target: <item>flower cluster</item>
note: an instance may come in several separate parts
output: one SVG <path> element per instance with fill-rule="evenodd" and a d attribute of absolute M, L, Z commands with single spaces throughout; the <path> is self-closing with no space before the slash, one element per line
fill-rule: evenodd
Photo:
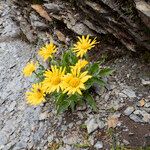
<path fill-rule="evenodd" d="M 73 111 L 77 103 L 86 100 L 89 105 L 96 111 L 96 105 L 94 100 L 91 95 L 90 90 L 92 86 L 96 83 L 101 85 L 105 85 L 102 79 L 102 77 L 109 74 L 113 71 L 109 68 L 101 69 L 100 70 L 99 63 L 93 63 L 88 61 L 86 55 L 87 55 L 87 51 L 92 49 L 97 43 L 96 39 L 92 40 L 88 34 L 86 37 L 82 35 L 82 38 L 78 37 L 78 42 L 70 49 L 66 51 L 62 54 L 60 59 L 54 55 L 57 50 L 56 46 L 53 43 L 47 44 L 39 50 L 38 55 L 45 61 L 49 61 L 49 69 L 45 67 L 39 63 L 31 61 L 27 64 L 23 70 L 23 73 L 25 77 L 31 76 L 33 74 L 38 78 L 37 83 L 33 84 L 31 89 L 26 93 L 27 103 L 35 106 L 40 104 L 48 99 L 48 95 L 55 97 L 54 103 L 55 102 L 58 113 L 62 112 L 70 107 Z"/>

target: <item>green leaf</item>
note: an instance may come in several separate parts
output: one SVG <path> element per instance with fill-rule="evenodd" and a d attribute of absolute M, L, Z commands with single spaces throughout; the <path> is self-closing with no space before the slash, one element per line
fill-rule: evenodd
<path fill-rule="evenodd" d="M 61 105 L 61 104 L 67 97 L 66 92 L 65 94 L 61 94 L 58 98 L 56 102 L 56 106 Z"/>
<path fill-rule="evenodd" d="M 87 102 L 96 113 L 98 109 L 97 108 L 96 103 L 92 96 L 88 94 L 86 94 L 85 97 L 85 99 Z"/>
<path fill-rule="evenodd" d="M 102 80 L 96 77 L 93 77 L 87 81 L 86 84 L 86 89 L 88 89 L 96 83 L 97 84 L 100 86 L 105 86 L 105 82 Z"/>
<path fill-rule="evenodd" d="M 72 113 L 75 109 L 75 103 L 76 102 L 72 101 L 71 100 L 70 107 L 72 111 Z"/>
<path fill-rule="evenodd" d="M 68 101 L 62 101 L 61 104 L 60 103 L 57 109 L 57 113 L 59 114 L 63 112 L 68 109 L 68 108 L 70 104 Z"/>
<path fill-rule="evenodd" d="M 68 65 L 69 61 L 69 53 L 68 52 L 64 52 L 64 54 L 62 56 L 62 61 L 61 62 L 63 67 L 66 67 Z"/>
<path fill-rule="evenodd" d="M 99 76 L 103 77 L 106 76 L 107 76 L 111 74 L 113 73 L 111 72 L 115 71 L 109 68 L 105 68 L 101 70 L 100 69 Z"/>
<path fill-rule="evenodd" d="M 95 75 L 99 73 L 99 64 L 97 63 L 92 64 L 89 68 L 89 74 L 90 74 L 94 75 L 95 73 Z"/>
<path fill-rule="evenodd" d="M 97 63 L 100 65 L 104 63 L 107 57 L 106 53 L 105 55 L 104 53 L 100 59 L 99 59 Z"/>

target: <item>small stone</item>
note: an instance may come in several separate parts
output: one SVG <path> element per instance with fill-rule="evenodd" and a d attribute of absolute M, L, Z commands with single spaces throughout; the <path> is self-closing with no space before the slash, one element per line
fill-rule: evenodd
<path fill-rule="evenodd" d="M 143 110 L 137 110 L 133 112 L 135 113 L 133 114 L 135 114 L 140 117 L 141 117 L 141 119 L 145 122 L 150 122 L 150 114 Z"/>
<path fill-rule="evenodd" d="M 145 104 L 145 107 L 149 108 L 150 106 L 150 102 L 149 102 Z"/>
<path fill-rule="evenodd" d="M 134 111 L 134 107 L 130 106 L 126 108 L 124 112 L 124 114 L 128 116 Z"/>
<path fill-rule="evenodd" d="M 13 101 L 8 108 L 9 113 L 10 112 L 13 111 L 16 105 L 16 101 Z"/>
<path fill-rule="evenodd" d="M 48 113 L 46 112 L 42 113 L 41 113 L 39 117 L 40 122 L 41 121 L 47 119 L 48 115 Z"/>
<path fill-rule="evenodd" d="M 93 146 L 98 150 L 103 148 L 103 144 L 102 141 L 99 141 Z"/>
<path fill-rule="evenodd" d="M 129 145 L 130 144 L 127 140 L 123 139 L 123 143 L 126 145 Z"/>
<path fill-rule="evenodd" d="M 5 136 L 8 134 L 4 132 L 0 132 L 0 146 L 2 146 L 6 144 L 8 140 L 8 136 Z"/>
<path fill-rule="evenodd" d="M 123 93 L 129 97 L 130 98 L 135 98 L 136 96 L 135 92 L 131 89 L 125 89 L 121 92 Z"/>
<path fill-rule="evenodd" d="M 17 143 L 14 149 L 15 150 L 26 149 L 27 147 L 27 142 L 23 141 L 21 141 Z"/>
<path fill-rule="evenodd" d="M 47 139 L 50 144 L 53 140 L 55 138 L 53 137 L 55 136 L 51 135 L 50 136 L 49 135 Z"/>
<path fill-rule="evenodd" d="M 97 119 L 97 124 L 98 122 L 99 129 L 103 129 L 105 127 L 105 123 L 102 121 Z"/>
<path fill-rule="evenodd" d="M 63 142 L 66 144 L 70 145 L 78 143 L 80 139 L 76 134 L 71 134 L 73 135 L 68 135 L 68 136 L 63 138 Z"/>
<path fill-rule="evenodd" d="M 94 137 L 92 136 L 90 136 L 89 139 L 88 139 L 91 145 L 94 145 Z"/>
<path fill-rule="evenodd" d="M 127 96 L 127 95 L 123 93 L 119 93 L 118 96 L 121 97 L 126 98 Z"/>
<path fill-rule="evenodd" d="M 71 123 L 67 126 L 70 128 L 74 127 L 73 126 L 73 123 Z"/>
<path fill-rule="evenodd" d="M 143 79 L 141 79 L 142 84 L 145 85 L 150 85 L 150 81 L 147 81 Z"/>
<path fill-rule="evenodd" d="M 133 114 L 132 114 L 128 117 L 131 117 L 129 118 L 136 122 L 143 122 L 137 115 Z"/>
<path fill-rule="evenodd" d="M 93 132 L 97 129 L 98 129 L 99 126 L 96 121 L 95 118 L 90 118 L 92 119 L 88 119 L 85 123 L 87 127 L 88 134 L 89 134 Z"/>

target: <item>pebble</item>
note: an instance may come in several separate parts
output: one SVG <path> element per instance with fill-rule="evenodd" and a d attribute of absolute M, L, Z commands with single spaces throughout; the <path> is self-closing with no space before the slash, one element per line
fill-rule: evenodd
<path fill-rule="evenodd" d="M 149 108 L 150 106 L 150 102 L 149 102 L 145 104 L 145 107 Z"/>
<path fill-rule="evenodd" d="M 123 143 L 126 145 L 129 145 L 130 144 L 127 140 L 123 139 Z"/>
<path fill-rule="evenodd" d="M 98 119 L 97 120 L 97 124 L 98 122 L 99 129 L 103 129 L 105 127 L 105 123 L 102 121 Z"/>
<path fill-rule="evenodd" d="M 137 115 L 133 114 L 132 114 L 128 117 L 131 117 L 129 118 L 136 122 L 143 122 L 142 119 L 140 119 Z"/>
<path fill-rule="evenodd" d="M 49 135 L 47 139 L 50 144 L 53 140 L 54 138 L 54 135 Z"/>
<path fill-rule="evenodd" d="M 134 107 L 130 106 L 126 108 L 124 112 L 124 114 L 128 116 L 134 111 Z"/>
<path fill-rule="evenodd" d="M 131 89 L 125 89 L 121 92 L 123 93 L 129 97 L 130 98 L 135 98 L 136 96 L 135 92 Z"/>
<path fill-rule="evenodd" d="M 98 150 L 103 148 L 103 144 L 102 141 L 99 141 L 93 146 Z"/>
<path fill-rule="evenodd" d="M 41 121 L 44 120 L 48 118 L 48 112 L 43 112 L 45 113 L 41 113 L 39 117 L 40 122 Z"/>
<path fill-rule="evenodd" d="M 90 134 L 96 130 L 96 128 L 97 130 L 99 126 L 98 123 L 97 123 L 95 118 L 90 118 L 92 119 L 87 119 L 89 120 L 85 121 L 86 127 L 87 125 L 87 130 L 88 134 Z"/>

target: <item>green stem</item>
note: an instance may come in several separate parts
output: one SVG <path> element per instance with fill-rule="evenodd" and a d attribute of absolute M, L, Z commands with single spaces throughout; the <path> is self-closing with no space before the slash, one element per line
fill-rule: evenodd
<path fill-rule="evenodd" d="M 33 72 L 37 77 L 38 78 L 41 80 L 43 79 L 34 71 Z"/>

